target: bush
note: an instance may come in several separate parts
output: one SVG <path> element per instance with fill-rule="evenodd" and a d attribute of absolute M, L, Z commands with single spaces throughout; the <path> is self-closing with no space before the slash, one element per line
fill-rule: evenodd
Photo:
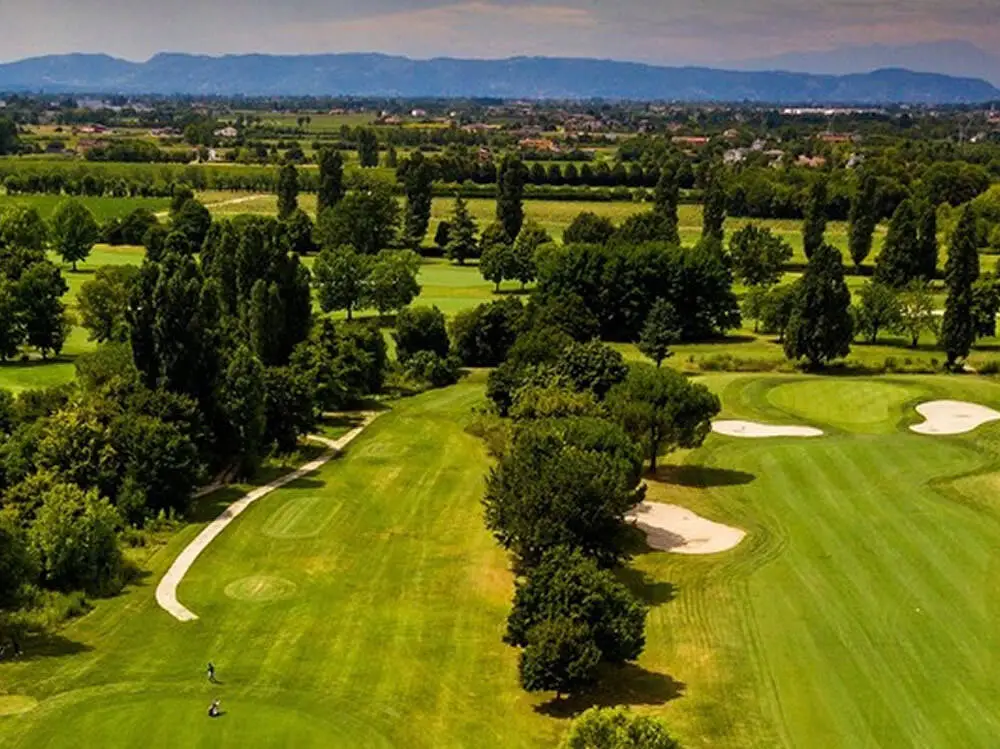
<path fill-rule="evenodd" d="M 456 383 L 459 378 L 461 365 L 456 357 L 441 357 L 432 351 L 420 351 L 408 358 L 404 366 L 404 370 L 407 376 L 418 383 L 425 384 L 433 388 L 445 387 Z"/>
<path fill-rule="evenodd" d="M 421 352 L 428 352 L 442 359 L 447 357 L 451 349 L 444 314 L 436 307 L 417 307 L 402 310 L 397 316 L 395 338 L 397 359 L 405 365 L 410 358 Z"/>

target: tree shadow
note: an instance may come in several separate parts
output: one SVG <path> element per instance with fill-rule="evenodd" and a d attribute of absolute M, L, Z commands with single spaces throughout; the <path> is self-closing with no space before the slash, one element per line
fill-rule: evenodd
<path fill-rule="evenodd" d="M 662 705 L 682 696 L 687 686 L 668 675 L 649 671 L 635 664 L 626 664 L 622 666 L 602 666 L 599 685 L 568 697 L 552 699 L 535 707 L 536 712 L 550 717 L 565 719 L 572 718 L 592 707 L 614 707 L 623 705 L 638 706 L 649 706 Z"/>
<path fill-rule="evenodd" d="M 34 631 L 24 635 L 20 643 L 23 651 L 16 661 L 27 662 L 49 658 L 66 657 L 94 650 L 91 646 L 67 638 L 57 633 L 50 632 Z"/>
<path fill-rule="evenodd" d="M 687 487 L 700 488 L 738 486 L 749 484 L 756 479 L 755 475 L 742 471 L 695 465 L 662 465 L 657 467 L 656 473 L 652 477 L 655 481 L 666 484 Z"/>
<path fill-rule="evenodd" d="M 638 598 L 651 607 L 671 602 L 677 596 L 677 587 L 672 583 L 659 580 L 642 571 L 629 568 L 621 568 L 615 573 L 619 580 Z"/>

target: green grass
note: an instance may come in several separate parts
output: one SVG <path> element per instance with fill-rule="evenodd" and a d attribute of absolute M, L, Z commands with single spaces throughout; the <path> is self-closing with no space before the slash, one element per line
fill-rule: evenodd
<path fill-rule="evenodd" d="M 177 623 L 156 607 L 152 596 L 157 579 L 201 525 L 188 526 L 146 559 L 150 576 L 121 596 L 104 602 L 18 663 L 0 665 L 5 705 L 28 712 L 0 719 L 0 745 L 17 749 L 78 746 L 81 735 L 97 746 L 492 747 L 552 747 L 572 713 L 589 703 L 624 704 L 663 717 L 689 748 L 990 746 L 1000 727 L 995 659 L 1000 643 L 996 549 L 1000 543 L 1000 424 L 964 436 L 939 438 L 909 433 L 918 401 L 947 397 L 1000 407 L 1000 384 L 974 377 L 850 378 L 722 375 L 700 378 L 723 398 L 724 416 L 820 425 L 825 437 L 754 441 L 711 436 L 703 448 L 677 455 L 649 485 L 649 499 L 679 503 L 707 517 L 745 528 L 749 537 L 730 553 L 699 557 L 640 551 L 622 578 L 650 604 L 646 649 L 637 667 L 609 673 L 602 691 L 558 707 L 518 690 L 515 653 L 499 641 L 512 587 L 505 558 L 483 528 L 478 499 L 488 462 L 482 445 L 462 430 L 472 408 L 482 401 L 482 377 L 398 403 L 349 448 L 344 458 L 257 503 L 201 557 L 180 588 L 180 599 L 202 617 L 192 624 Z M 198 514 L 205 522 L 238 491 L 228 490 L 206 499 Z M 203 715 L 216 696 L 228 714 L 214 722 Z M 208 686 L 202 672 L 211 659 L 223 685 Z"/>
<path fill-rule="evenodd" d="M 0 683 L 8 694 L 36 697 L 40 706 L 16 718 L 0 718 L 0 746 L 15 748 L 78 746 L 81 735 L 94 746 L 205 747 L 281 746 L 294 747 L 465 747 L 482 740 L 491 746 L 540 747 L 553 745 L 560 724 L 537 713 L 517 685 L 515 652 L 500 641 L 512 585 L 505 558 L 483 527 L 478 501 L 487 462 L 482 444 L 462 430 L 472 407 L 481 400 L 482 382 L 468 383 L 406 401 L 378 420 L 337 462 L 257 503 L 202 556 L 180 588 L 180 599 L 202 619 L 181 625 L 155 606 L 153 591 L 158 578 L 200 526 L 187 527 L 150 558 L 150 575 L 143 583 L 67 627 L 45 657 L 32 654 L 14 665 L 0 664 Z M 205 717 L 208 703 L 219 696 L 227 715 L 216 722 Z M 221 687 L 206 684 L 203 668 L 210 659 L 217 665 Z M 202 512 L 206 521 L 233 492 L 215 497 L 217 505 Z"/>
<path fill-rule="evenodd" d="M 934 377 L 882 379 L 717 375 L 702 379 L 722 396 L 725 416 L 801 424 L 804 402 L 811 422 L 827 429 L 827 436 L 806 440 L 742 440 L 711 436 L 704 448 L 677 458 L 688 467 L 684 474 L 668 471 L 650 489 L 651 499 L 679 503 L 713 519 L 746 529 L 750 536 L 734 551 L 713 557 L 693 558 L 659 554 L 641 555 L 634 565 L 653 579 L 673 583 L 676 598 L 651 612 L 644 666 L 651 671 L 666 670 L 686 685 L 684 696 L 659 711 L 691 747 L 851 747 L 990 746 L 1000 725 L 995 696 L 1000 683 L 994 667 L 1000 632 L 995 549 L 1000 542 L 1000 508 L 996 503 L 999 427 L 987 426 L 969 436 L 931 439 L 907 432 L 905 424 L 920 421 L 910 406 L 929 398 L 951 397 L 1000 407 L 1000 386 L 979 379 Z M 879 418 L 856 416 L 876 404 Z M 683 485 L 669 480 L 684 475 Z"/>
<path fill-rule="evenodd" d="M 81 197 L 75 198 L 92 212 L 99 223 L 105 222 L 111 218 L 122 217 L 141 207 L 147 208 L 155 212 L 166 210 L 170 203 L 169 198 L 125 198 L 103 197 Z M 28 205 L 36 208 L 44 219 L 49 219 L 61 201 L 67 200 L 65 196 L 49 195 L 10 195 L 0 194 L 0 210 L 9 205 Z"/>

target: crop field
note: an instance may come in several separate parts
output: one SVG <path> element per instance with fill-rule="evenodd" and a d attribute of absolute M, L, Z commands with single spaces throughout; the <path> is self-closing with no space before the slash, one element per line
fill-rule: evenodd
<path fill-rule="evenodd" d="M 148 577 L 116 599 L 106 600 L 20 662 L 0 666 L 0 744 L 15 749 L 75 747 L 81 734 L 102 747 L 243 746 L 247 740 L 292 747 L 466 747 L 472 737 L 496 747 L 550 747 L 583 704 L 623 704 L 663 717 L 688 748 L 989 746 L 1000 728 L 995 661 L 1000 635 L 995 550 L 1000 542 L 1000 508 L 990 499 L 1000 482 L 1000 424 L 954 438 L 911 434 L 915 403 L 946 397 L 1000 407 L 1000 385 L 979 378 L 919 377 L 884 378 L 718 375 L 700 378 L 723 398 L 724 416 L 817 426 L 826 434 L 812 439 L 741 440 L 713 435 L 700 450 L 676 454 L 650 483 L 650 499 L 675 503 L 747 531 L 749 537 L 730 553 L 693 557 L 639 549 L 622 579 L 650 605 L 646 647 L 638 665 L 609 674 L 600 691 L 563 704 L 525 695 L 517 686 L 515 653 L 500 642 L 512 581 L 504 556 L 483 528 L 477 499 L 489 461 L 481 444 L 462 429 L 484 392 L 481 373 L 459 385 L 395 404 L 337 461 L 255 504 L 209 548 L 180 587 L 180 599 L 202 618 L 180 624 L 155 605 L 152 589 L 173 558 L 201 527 L 186 527 L 147 559 Z M 198 518 L 208 520 L 235 492 L 207 497 Z M 210 722 L 203 713 L 212 699 L 221 698 L 224 718 Z M 203 669 L 211 660 L 222 684 L 207 684 Z"/>

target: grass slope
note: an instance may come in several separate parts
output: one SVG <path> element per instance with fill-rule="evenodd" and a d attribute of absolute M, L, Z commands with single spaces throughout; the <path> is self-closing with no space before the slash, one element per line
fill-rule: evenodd
<path fill-rule="evenodd" d="M 481 383 L 473 382 L 401 403 L 352 444 L 344 458 L 256 504 L 205 553 L 180 587 L 180 596 L 202 619 L 182 625 L 157 608 L 152 598 L 156 580 L 199 527 L 188 527 L 152 559 L 151 575 L 144 583 L 68 627 L 50 656 L 0 667 L 0 683 L 7 692 L 39 698 L 39 707 L 16 718 L 0 718 L 0 744 L 11 749 L 78 746 L 82 735 L 94 746 L 201 747 L 463 747 L 480 740 L 491 746 L 536 747 L 554 744 L 557 724 L 531 710 L 532 700 L 518 689 L 514 652 L 500 641 L 511 585 L 504 557 L 482 526 L 478 498 L 487 461 L 481 444 L 461 429 L 473 405 L 481 399 Z M 227 716 L 214 722 L 204 715 L 210 701 L 220 696 Z M 214 688 L 205 681 L 204 666 L 214 660 L 222 685 Z"/>

